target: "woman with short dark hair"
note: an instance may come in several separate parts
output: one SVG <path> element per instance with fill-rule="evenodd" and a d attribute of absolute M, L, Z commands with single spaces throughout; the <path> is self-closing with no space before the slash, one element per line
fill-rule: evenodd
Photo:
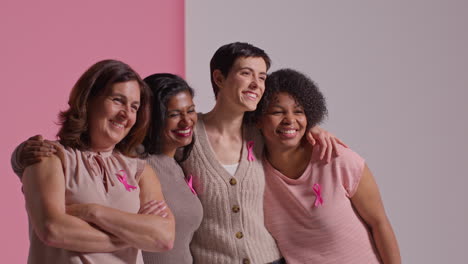
<path fill-rule="evenodd" d="M 204 216 L 199 229 L 195 232 L 191 245 L 191 249 L 195 263 L 284 263 L 273 238 L 264 225 L 263 197 L 265 185 L 265 176 L 262 164 L 263 141 L 255 125 L 249 123 L 249 116 L 256 108 L 264 92 L 269 89 L 264 85 L 271 62 L 265 51 L 249 43 L 235 42 L 221 46 L 213 56 L 210 63 L 210 75 L 216 102 L 214 108 L 207 113 L 198 115 L 199 120 L 195 128 L 196 141 L 192 153 L 182 165 L 186 175 L 193 175 L 193 183 L 204 209 Z M 323 139 L 320 143 L 324 148 L 322 154 L 329 153 L 328 159 L 330 159 L 332 151 L 340 141 L 319 129 L 312 130 L 310 134 Z"/>

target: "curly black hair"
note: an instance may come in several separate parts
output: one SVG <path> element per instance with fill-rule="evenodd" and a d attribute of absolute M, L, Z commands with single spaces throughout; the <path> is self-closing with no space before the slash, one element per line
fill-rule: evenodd
<path fill-rule="evenodd" d="M 254 113 L 253 123 L 254 122 L 258 121 L 267 110 L 271 101 L 273 100 L 278 93 L 283 92 L 292 96 L 298 104 L 303 107 L 307 120 L 307 129 L 308 129 L 320 123 L 327 116 L 328 112 L 326 106 L 325 98 L 316 85 L 309 77 L 293 69 L 280 69 L 268 75 L 265 85 L 265 92 Z"/>
<path fill-rule="evenodd" d="M 181 92 L 188 91 L 193 99 L 194 95 L 194 91 L 187 83 L 184 79 L 176 75 L 168 73 L 159 73 L 157 74 L 153 74 L 145 78 L 144 81 L 148 86 L 152 93 L 152 109 L 151 113 L 152 119 L 148 131 L 144 140 L 143 141 L 144 151 L 141 156 L 145 157 L 151 154 L 161 154 L 163 145 L 164 144 L 162 135 L 164 128 L 166 117 L 166 105 L 170 98 Z M 193 148 L 195 140 L 194 136 L 191 143 L 183 148 L 181 159 L 175 159 L 179 162 L 183 162 L 187 159 Z"/>

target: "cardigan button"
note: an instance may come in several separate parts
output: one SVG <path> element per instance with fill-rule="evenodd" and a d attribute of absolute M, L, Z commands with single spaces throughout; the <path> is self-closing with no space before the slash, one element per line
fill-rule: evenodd
<path fill-rule="evenodd" d="M 240 211 L 240 207 L 238 205 L 234 205 L 232 208 L 232 212 L 237 213 Z"/>
<path fill-rule="evenodd" d="M 237 184 L 237 180 L 235 178 L 231 178 L 229 181 L 230 184 L 234 186 L 235 185 Z"/>
<path fill-rule="evenodd" d="M 240 239 L 243 238 L 243 233 L 241 232 L 237 232 L 236 234 L 236 238 Z"/>
<path fill-rule="evenodd" d="M 249 259 L 248 258 L 244 258 L 242 262 L 244 264 L 250 264 L 251 263 Z"/>

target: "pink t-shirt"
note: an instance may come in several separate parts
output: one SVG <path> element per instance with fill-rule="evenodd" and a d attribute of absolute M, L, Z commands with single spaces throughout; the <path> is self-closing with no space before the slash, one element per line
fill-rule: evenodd
<path fill-rule="evenodd" d="M 264 204 L 265 218 L 265 225 L 275 239 L 281 252 L 288 264 L 303 263 L 340 263 L 380 263 L 373 239 L 366 225 L 354 209 L 349 198 L 355 193 L 359 183 L 365 163 L 359 155 L 351 150 L 339 146 L 340 156 L 335 158 L 328 164 L 319 160 L 319 148 L 314 148 L 311 161 L 302 175 L 296 179 L 290 179 L 277 170 L 264 158 L 264 166 L 266 177 L 266 184 Z M 320 196 L 316 192 L 320 186 Z M 322 198 L 322 204 L 318 201 Z"/>

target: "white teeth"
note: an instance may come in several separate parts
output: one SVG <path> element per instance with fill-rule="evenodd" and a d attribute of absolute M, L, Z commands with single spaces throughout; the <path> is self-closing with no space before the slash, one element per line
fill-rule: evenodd
<path fill-rule="evenodd" d="M 114 121 L 110 121 L 113 125 L 120 128 L 124 128 L 124 125 L 116 122 Z"/>
<path fill-rule="evenodd" d="M 259 96 L 257 94 L 251 93 L 245 93 L 247 96 L 253 99 L 255 99 Z"/>
<path fill-rule="evenodd" d="M 179 133 L 186 134 L 190 132 L 192 130 L 189 129 L 185 129 L 187 130 L 178 130 L 175 132 Z"/>
<path fill-rule="evenodd" d="M 287 134 L 292 134 L 296 133 L 296 130 L 281 130 L 278 132 L 282 133 Z"/>

